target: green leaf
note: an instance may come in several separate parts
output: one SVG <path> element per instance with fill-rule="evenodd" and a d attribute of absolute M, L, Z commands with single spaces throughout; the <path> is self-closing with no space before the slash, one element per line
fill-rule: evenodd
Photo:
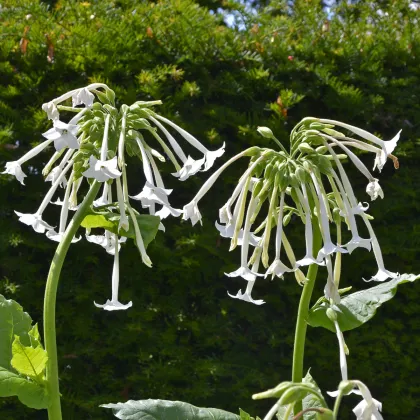
<path fill-rule="evenodd" d="M 41 341 L 41 340 L 38 328 L 38 324 L 35 324 L 32 328 L 28 333 L 31 347 L 36 348 L 39 346 L 41 346 L 42 348 Z"/>
<path fill-rule="evenodd" d="M 254 417 L 252 417 L 247 413 L 240 408 L 239 410 L 240 412 L 240 420 L 255 420 Z M 258 418 L 256 419 L 258 420 Z"/>
<path fill-rule="evenodd" d="M 335 305 L 341 310 L 336 312 L 338 318 L 337 320 L 340 327 L 341 331 L 347 331 L 359 327 L 371 319 L 375 314 L 377 309 L 384 303 L 393 298 L 396 293 L 398 285 L 409 282 L 413 282 L 418 279 L 420 275 L 408 274 L 404 274 L 396 278 L 378 285 L 374 287 L 351 294 L 342 299 L 339 305 Z M 323 327 L 335 333 L 335 328 L 333 322 L 327 317 L 326 312 L 329 306 L 326 302 L 315 304 L 309 313 L 307 321 L 310 326 L 317 327 Z"/>
<path fill-rule="evenodd" d="M 16 336 L 12 346 L 12 352 L 13 356 L 11 362 L 12 366 L 20 373 L 31 378 L 31 379 L 38 380 L 43 373 L 48 359 L 47 352 L 39 345 L 35 348 L 28 346 L 24 346 L 21 342 L 19 336 Z"/>
<path fill-rule="evenodd" d="M 20 337 L 22 343 L 26 345 L 30 345 L 30 342 L 28 332 L 31 328 L 32 321 L 30 316 L 26 313 L 18 303 L 12 300 L 7 300 L 0 294 L 0 366 L 9 370 L 11 366 L 10 364 L 12 357 L 12 344 L 16 335 Z"/>
<path fill-rule="evenodd" d="M 17 396 L 22 403 L 31 408 L 38 409 L 43 409 L 47 408 L 49 404 L 47 391 L 45 387 L 21 377 L 14 373 L 0 366 L 0 397 L 4 397 Z"/>
<path fill-rule="evenodd" d="M 137 401 L 130 400 L 125 403 L 107 404 L 101 405 L 101 407 L 112 409 L 115 416 L 122 420 L 211 420 L 240 420 L 240 416 L 223 410 L 211 408 L 199 408 L 185 402 L 175 401 L 149 399 Z"/>
<path fill-rule="evenodd" d="M 118 233 L 118 228 L 120 217 L 119 213 L 105 212 L 96 212 L 92 211 L 90 214 L 86 215 L 81 224 L 81 226 L 88 229 L 97 228 L 103 228 L 113 233 L 118 234 L 135 240 L 135 231 L 131 217 L 127 215 L 129 222 L 129 230 L 125 232 L 122 228 Z M 160 217 L 151 215 L 136 214 L 136 218 L 146 249 L 148 245 L 155 237 L 160 223 Z"/>
<path fill-rule="evenodd" d="M 303 404 L 303 409 L 314 408 L 322 408 L 326 407 L 326 403 L 324 406 L 321 401 L 312 394 L 309 394 L 304 397 L 302 404 Z M 307 375 L 303 378 L 303 382 L 313 385 L 317 389 L 318 393 L 322 395 L 321 391 L 317 384 L 313 378 L 310 374 L 310 370 L 308 370 Z M 317 413 L 313 411 L 304 414 L 304 420 L 316 420 Z"/>

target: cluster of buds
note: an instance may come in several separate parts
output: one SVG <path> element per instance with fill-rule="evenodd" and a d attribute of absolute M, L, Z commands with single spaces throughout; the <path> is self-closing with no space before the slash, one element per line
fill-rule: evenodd
<path fill-rule="evenodd" d="M 338 121 L 314 118 L 305 118 L 292 130 L 289 151 L 284 148 L 268 127 L 258 128 L 260 134 L 277 142 L 280 147 L 280 151 L 256 147 L 252 147 L 232 158 L 208 179 L 191 202 L 184 207 L 183 218 L 191 220 L 193 225 L 202 219 L 197 204 L 226 168 L 241 157 L 250 157 L 249 167 L 241 177 L 231 196 L 219 212 L 220 224 L 215 222 L 221 236 L 231 238 L 231 250 L 241 245 L 241 265 L 236 271 L 225 274 L 230 277 L 241 277 L 247 281 L 246 290 L 230 296 L 259 305 L 265 301 L 252 299 L 251 294 L 257 276 L 283 278 L 285 273 L 294 272 L 297 281 L 301 284 L 307 280 L 301 268 L 315 263 L 327 267 L 328 277 L 324 290 L 325 296 L 332 304 L 340 301 L 338 290 L 342 254 L 349 253 L 360 247 L 373 251 L 379 270 L 370 280 L 383 281 L 398 275 L 385 269 L 380 247 L 370 222 L 371 217 L 367 214 L 368 204 L 360 202 L 356 199 L 351 183 L 341 161 L 348 158 L 368 180 L 366 191 L 372 201 L 384 195 L 378 181 L 351 148 L 375 153 L 374 167 L 380 171 L 389 157 L 397 168 L 398 160 L 392 154 L 399 138 L 399 132 L 391 141 L 384 141 L 364 130 Z M 287 237 L 286 228 L 294 214 L 305 226 L 306 254 L 298 260 Z M 320 231 L 323 246 L 313 254 L 314 230 Z M 357 218 L 365 225 L 369 234 L 369 238 L 363 238 L 359 235 Z M 346 225 L 351 235 L 348 241 L 342 238 L 342 224 Z M 274 252 L 270 253 L 270 242 L 274 242 Z M 346 129 L 350 134 L 343 134 L 338 128 Z M 336 241 L 332 237 L 332 232 L 336 232 Z M 258 218 L 262 222 L 254 225 Z M 252 255 L 249 247 L 254 247 Z M 262 212 L 264 204 L 267 210 Z"/>
<path fill-rule="evenodd" d="M 36 232 L 45 233 L 48 238 L 60 242 L 68 225 L 68 213 L 78 209 L 78 193 L 83 184 L 92 184 L 93 179 L 103 184 L 102 192 L 92 204 L 99 211 L 114 211 L 113 215 L 118 219 L 118 235 L 107 230 L 103 235 L 86 235 L 87 240 L 100 245 L 115 258 L 112 280 L 112 299 L 99 306 L 107 310 L 125 309 L 132 304 L 123 305 L 118 300 L 119 267 L 118 263 L 120 244 L 125 241 L 131 223 L 135 232 L 135 242 L 146 265 L 151 266 L 151 261 L 146 252 L 141 230 L 137 221 L 138 212 L 131 206 L 130 199 L 140 201 L 143 208 L 148 209 L 149 214 L 163 219 L 169 216 L 181 216 L 182 210 L 171 207 L 168 198 L 172 190 L 166 189 L 158 168 L 159 163 L 169 159 L 176 171 L 172 174 L 182 181 L 198 172 L 210 169 L 216 159 L 224 153 L 224 146 L 217 151 L 210 151 L 193 136 L 169 120 L 157 114 L 153 109 L 161 101 L 137 102 L 130 106 L 123 105 L 118 109 L 115 105 L 115 94 L 107 85 L 96 83 L 83 88 L 73 90 L 43 105 L 43 109 L 54 126 L 42 135 L 47 139 L 16 161 L 8 162 L 4 173 L 13 175 L 23 184 L 26 176 L 21 166 L 53 143 L 55 151 L 42 171 L 46 181 L 50 181 L 52 185 L 35 214 L 16 213 L 20 221 L 32 227 Z M 141 160 L 146 184 L 139 194 L 130 197 L 128 190 L 126 156 L 136 156 Z M 58 230 L 42 219 L 43 213 L 60 187 L 64 189 L 64 197 L 53 203 L 62 206 Z M 173 130 L 203 155 L 198 161 L 186 155 L 176 139 L 168 130 Z M 60 112 L 75 115 L 67 122 L 60 120 Z M 69 100 L 73 101 L 70 107 L 62 104 Z M 161 222 L 160 229 L 165 230 Z"/>

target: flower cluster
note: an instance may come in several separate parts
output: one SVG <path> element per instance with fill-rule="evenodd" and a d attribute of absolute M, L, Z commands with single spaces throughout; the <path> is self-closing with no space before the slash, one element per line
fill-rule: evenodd
<path fill-rule="evenodd" d="M 326 299 L 337 304 L 340 300 L 338 289 L 341 254 L 351 253 L 357 248 L 372 249 L 378 266 L 378 271 L 370 280 L 381 281 L 397 276 L 385 268 L 379 243 L 370 222 L 371 217 L 366 213 L 369 205 L 358 201 L 341 160 L 349 159 L 368 180 L 366 191 L 372 201 L 384 195 L 378 181 L 352 149 L 361 149 L 375 154 L 374 169 L 381 170 L 389 157 L 397 168 L 398 160 L 392 154 L 399 138 L 399 132 L 391 141 L 384 141 L 364 130 L 338 121 L 305 117 L 291 132 L 290 151 L 285 149 L 268 128 L 262 126 L 258 130 L 261 135 L 275 140 L 280 145 L 281 151 L 253 147 L 235 156 L 227 162 L 208 179 L 191 202 L 184 207 L 183 218 L 195 224 L 202 219 L 197 204 L 226 168 L 241 157 L 250 157 L 249 167 L 241 177 L 231 196 L 219 212 L 220 223 L 215 222 L 221 236 L 231 238 L 231 250 L 241 245 L 241 265 L 236 271 L 225 274 L 230 277 L 241 277 L 248 282 L 245 292 L 240 291 L 233 297 L 260 305 L 264 300 L 254 300 L 250 295 L 257 277 L 283 277 L 285 273 L 293 272 L 300 285 L 306 281 L 302 268 L 314 264 L 326 266 L 328 276 L 324 291 Z M 287 227 L 293 215 L 302 220 L 305 230 L 306 254 L 301 258 L 297 259 L 287 236 Z M 314 233 L 322 235 L 321 249 L 313 250 Z M 358 225 L 361 221 L 369 235 L 366 239 L 359 235 Z M 350 134 L 343 134 L 338 128 L 346 129 Z M 272 253 L 270 243 L 274 241 L 274 252 Z M 342 233 L 342 224 L 348 228 Z M 337 264 L 332 264 L 334 256 Z M 260 264 L 264 270 L 259 271 Z"/>
<path fill-rule="evenodd" d="M 103 247 L 110 254 L 115 256 L 112 280 L 112 300 L 100 306 L 107 310 L 125 309 L 132 304 L 124 305 L 118 302 L 119 266 L 118 260 L 120 244 L 126 240 L 131 229 L 143 261 L 148 267 L 152 264 L 147 254 L 138 220 L 139 214 L 131 205 L 130 200 L 140 201 L 142 207 L 157 218 L 164 219 L 170 215 L 178 217 L 183 211 L 171 206 L 168 197 L 173 190 L 166 189 L 158 168 L 160 162 L 165 162 L 167 157 L 175 168 L 173 175 L 182 181 L 198 172 L 210 169 L 216 159 L 224 153 L 224 146 L 216 151 L 210 151 L 193 136 L 171 121 L 157 114 L 152 108 L 161 101 L 137 102 L 130 106 L 122 105 L 118 110 L 115 105 L 115 93 L 104 84 L 96 83 L 83 88 L 73 90 L 41 106 L 54 126 L 43 134 L 45 140 L 16 161 L 8 162 L 4 173 L 14 175 L 22 185 L 26 176 L 21 166 L 53 143 L 55 151 L 42 171 L 46 181 L 53 183 L 37 211 L 31 214 L 16 212 L 20 221 L 33 228 L 36 232 L 43 233 L 51 240 L 61 241 L 67 228 L 69 211 L 77 210 L 79 191 L 83 184 L 91 185 L 95 181 L 103 184 L 102 192 L 92 205 L 115 229 L 106 229 L 103 235 L 91 235 L 87 228 L 86 239 Z M 126 156 L 136 156 L 141 160 L 145 179 L 144 187 L 139 194 L 130 196 L 128 190 Z M 58 231 L 42 219 L 43 213 L 60 187 L 64 189 L 64 197 L 54 202 L 62 207 Z M 178 142 L 169 130 L 176 132 L 191 146 L 203 155 L 196 160 L 186 155 Z M 75 115 L 66 122 L 61 119 L 60 112 Z M 73 101 L 71 106 L 62 105 L 69 100 Z M 158 226 L 164 231 L 162 223 Z"/>

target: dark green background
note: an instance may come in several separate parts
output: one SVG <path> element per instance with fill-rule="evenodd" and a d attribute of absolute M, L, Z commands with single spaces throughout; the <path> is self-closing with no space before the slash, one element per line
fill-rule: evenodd
<path fill-rule="evenodd" d="M 390 162 L 379 176 L 386 197 L 371 204 L 371 213 L 389 270 L 420 273 L 418 258 L 420 219 L 418 214 L 420 114 L 420 12 L 409 9 L 409 1 L 342 2 L 328 16 L 319 1 L 273 1 L 252 11 L 233 1 L 85 1 L 44 2 L 3 0 L 0 19 L 0 164 L 17 159 L 40 141 L 49 124 L 40 105 L 66 91 L 95 81 L 107 83 L 115 90 L 120 104 L 137 100 L 162 99 L 161 114 L 176 121 L 214 150 L 226 141 L 226 154 L 215 166 L 251 144 L 270 145 L 255 132 L 258 125 L 267 125 L 287 145 L 289 131 L 302 118 L 309 115 L 341 120 L 390 138 L 402 127 L 403 131 L 397 151 L 401 168 L 396 172 Z M 111 413 L 97 407 L 102 403 L 151 398 L 184 400 L 199 406 L 212 406 L 237 412 L 239 406 L 253 415 L 264 415 L 273 401 L 253 402 L 250 396 L 290 378 L 295 317 L 300 290 L 293 276 L 271 282 L 262 279 L 256 284 L 254 297 L 267 300 L 261 308 L 228 298 L 227 291 L 235 293 L 245 282 L 222 275 L 238 267 L 239 253 L 228 254 L 228 242 L 218 237 L 214 222 L 246 162 L 232 167 L 200 204 L 204 225 L 193 228 L 177 219 L 166 221 L 167 234 L 160 234 L 149 249 L 154 269 L 145 268 L 133 244 L 124 247 L 121 257 L 121 302 L 133 300 L 133 309 L 108 313 L 94 308 L 93 301 L 102 302 L 109 298 L 112 258 L 101 249 L 83 241 L 70 249 L 59 287 L 57 316 L 61 387 L 65 419 L 111 419 Z M 420 324 L 420 285 L 403 285 L 394 299 L 385 305 L 371 322 L 345 335 L 350 350 L 349 365 L 350 376 L 367 382 L 376 398 L 382 401 L 385 419 L 418 419 Z M 36 321 L 41 322 L 44 283 L 55 244 L 20 223 L 12 211 L 34 212 L 48 188 L 39 172 L 50 156 L 51 149 L 23 168 L 28 175 L 25 188 L 10 176 L 0 176 L 0 293 L 21 303 Z M 324 391 L 335 389 L 340 378 L 336 337 L 326 330 L 309 329 L 305 364 Z M 375 273 L 374 255 L 358 250 L 343 259 L 343 284 L 361 288 L 368 286 L 361 279 Z M 167 185 L 176 189 L 171 200 L 179 207 L 189 201 L 210 173 L 203 173 L 181 184 L 167 173 Z M 46 414 L 21 407 L 13 397 L 0 402 L 1 419 L 46 419 Z M 131 187 L 137 194 L 143 186 L 140 163 L 130 161 Z M 366 180 L 349 166 L 358 198 L 367 202 Z M 354 418 L 350 411 L 359 399 L 348 397 L 340 419 Z M 237 25 L 226 26 L 222 11 L 236 16 Z M 315 298 L 321 295 L 325 273 L 321 271 Z M 56 215 L 51 208 L 46 217 L 53 225 Z M 374 157 L 362 155 L 370 168 Z"/>

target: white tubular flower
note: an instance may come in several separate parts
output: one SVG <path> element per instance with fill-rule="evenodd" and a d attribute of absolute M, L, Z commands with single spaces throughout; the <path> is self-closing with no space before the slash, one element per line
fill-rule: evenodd
<path fill-rule="evenodd" d="M 77 132 L 79 128 L 77 125 L 71 123 L 71 120 L 68 124 L 58 120 L 54 120 L 54 126 L 50 129 L 44 133 L 42 135 L 49 140 L 53 140 L 56 150 L 58 151 L 68 146 L 71 149 L 79 149 L 79 143 L 76 136 Z"/>
<path fill-rule="evenodd" d="M 382 282 L 390 278 L 395 278 L 400 274 L 391 272 L 386 269 L 384 265 L 381 249 L 377 238 L 372 227 L 370 222 L 364 213 L 362 217 L 365 223 L 371 237 L 372 248 L 374 253 L 375 258 L 378 266 L 378 270 L 377 274 L 370 279 L 364 281 L 377 281 Z"/>
<path fill-rule="evenodd" d="M 126 242 L 127 238 L 123 236 L 118 239 L 118 241 L 115 240 L 115 235 L 106 230 L 105 231 L 104 235 L 85 235 L 86 239 L 90 242 L 102 246 L 109 255 L 114 255 L 118 244 L 118 250 L 120 250 L 121 246 L 120 244 Z"/>
<path fill-rule="evenodd" d="M 257 305 L 261 305 L 265 303 L 265 301 L 263 300 L 254 300 L 251 295 L 252 290 L 255 283 L 255 280 L 249 280 L 245 292 L 246 293 L 242 293 L 242 289 L 238 291 L 236 295 L 233 295 L 228 292 L 228 295 L 233 298 L 236 299 L 242 300 Z M 253 272 L 258 272 L 259 266 L 261 260 L 261 256 L 262 248 L 258 247 L 260 248 L 257 248 L 258 254 L 254 263 L 251 270 Z"/>
<path fill-rule="evenodd" d="M 58 120 L 59 118 L 59 112 L 54 102 L 47 102 L 49 103 L 44 103 L 42 106 L 42 110 L 46 112 L 49 119 L 53 121 Z"/>
<path fill-rule="evenodd" d="M 386 162 L 387 158 L 393 151 L 397 145 L 400 136 L 401 130 L 396 134 L 394 138 L 388 141 L 381 140 L 376 136 L 362 129 L 337 121 L 325 119 L 318 120 L 324 123 L 336 125 L 345 128 L 363 138 L 376 144 L 382 148 L 381 154 L 376 156 L 374 170 L 377 165 L 379 171 L 381 171 Z"/>
<path fill-rule="evenodd" d="M 11 161 L 13 162 L 8 162 L 7 161 L 5 171 L 1 173 L 4 174 L 9 174 L 15 176 L 15 177 L 22 185 L 26 185 L 24 183 L 24 178 L 28 176 L 23 172 L 23 171 L 19 162 L 17 161 Z"/>
<path fill-rule="evenodd" d="M 335 304 L 336 304 L 340 303 L 341 299 L 336 285 L 334 282 L 334 278 L 332 265 L 331 256 L 326 254 L 325 258 L 327 270 L 328 271 L 327 282 L 324 288 L 324 293 L 325 297 L 331 301 Z"/>
<path fill-rule="evenodd" d="M 334 170 L 331 171 L 335 180 L 340 191 L 341 197 L 342 198 L 346 214 L 342 215 L 348 220 L 352 234 L 352 238 L 348 243 L 344 245 L 348 250 L 350 254 L 358 247 L 362 247 L 370 251 L 371 249 L 371 240 L 362 238 L 359 235 L 355 218 L 354 213 L 350 206 L 347 195 L 345 191 L 341 181 Z M 364 207 L 358 207 L 358 209 L 362 209 Z"/>
<path fill-rule="evenodd" d="M 52 169 L 51 171 L 47 176 L 45 180 L 46 182 L 51 181 L 49 182 L 54 183 L 58 178 L 60 176 L 63 169 L 66 164 L 74 152 L 74 149 L 70 149 L 65 155 L 59 165 Z M 65 188 L 67 184 L 67 181 L 65 177 L 63 177 L 59 187 Z"/>
<path fill-rule="evenodd" d="M 165 118 L 158 115 L 155 115 L 156 118 L 164 122 L 172 127 L 181 134 L 182 137 L 194 147 L 204 154 L 205 159 L 205 163 L 203 171 L 206 171 L 212 167 L 216 158 L 222 156 L 224 152 L 225 144 L 219 149 L 215 151 L 210 151 L 203 145 L 193 136 L 189 133 L 171 121 Z"/>
<path fill-rule="evenodd" d="M 156 187 L 147 181 L 141 193 L 135 196 L 129 196 L 135 200 L 140 200 L 143 208 L 147 208 L 154 204 L 158 204 L 163 206 L 167 211 L 162 213 L 163 215 L 170 214 L 176 217 L 180 216 L 183 212 L 170 206 L 168 199 L 169 194 L 174 190 L 170 189 L 167 189 Z"/>
<path fill-rule="evenodd" d="M 174 173 L 171 174 L 176 177 L 181 181 L 184 181 L 190 177 L 191 176 L 197 173 L 201 168 L 205 161 L 205 158 L 199 159 L 200 160 L 195 160 L 189 156 L 188 156 L 187 160 L 184 163 L 183 167 L 178 171 Z"/>
<path fill-rule="evenodd" d="M 242 246 L 241 251 L 241 267 L 235 271 L 230 273 L 225 273 L 226 276 L 231 277 L 241 277 L 248 281 L 255 281 L 256 277 L 256 273 L 250 270 L 247 263 L 249 246 L 250 226 L 250 220 L 252 215 L 255 210 L 256 206 L 258 200 L 254 197 L 251 196 L 245 220 L 244 233 Z"/>
<path fill-rule="evenodd" d="M 109 185 L 106 181 L 103 185 L 103 192 L 100 198 L 96 200 L 93 201 L 93 207 L 98 207 L 103 206 L 109 204 L 108 197 Z"/>
<path fill-rule="evenodd" d="M 305 214 L 305 232 L 306 252 L 305 256 L 301 259 L 295 262 L 297 267 L 310 265 L 314 263 L 320 265 L 326 264 L 322 261 L 318 261 L 314 258 L 313 253 L 313 232 L 311 218 L 311 213 L 308 196 L 305 184 L 301 183 L 302 193 L 299 188 L 295 189 L 298 195 L 299 200 L 303 206 Z"/>
<path fill-rule="evenodd" d="M 183 220 L 187 220 L 191 219 L 192 224 L 195 225 L 199 221 L 201 221 L 201 215 L 197 207 L 199 200 L 203 197 L 216 181 L 221 174 L 227 167 L 240 158 L 246 155 L 248 152 L 247 150 L 241 153 L 240 153 L 232 158 L 223 165 L 215 172 L 210 176 L 208 180 L 204 183 L 196 195 L 191 202 L 184 206 L 183 213 Z M 241 178 L 243 180 L 242 185 L 238 184 L 232 196 L 233 197 L 238 190 L 236 197 L 238 196 L 242 188 L 245 183 L 247 178 L 252 174 L 256 167 L 266 156 L 260 156 L 247 170 Z"/>
<path fill-rule="evenodd" d="M 41 217 L 42 215 L 37 213 L 33 214 L 26 214 L 15 211 L 16 215 L 20 216 L 19 217 L 19 221 L 29 226 L 32 226 L 35 232 L 40 233 L 45 233 L 46 230 L 53 230 L 54 228 L 44 221 L 43 221 Z"/>
<path fill-rule="evenodd" d="M 95 96 L 86 88 L 82 88 L 75 92 L 72 96 L 72 106 L 75 107 L 83 104 L 88 108 L 90 108 L 93 104 Z"/>
<path fill-rule="evenodd" d="M 118 296 L 119 286 L 119 251 L 117 246 L 115 250 L 113 269 L 112 276 L 112 295 L 111 300 L 107 300 L 105 304 L 101 305 L 94 302 L 95 306 L 103 309 L 109 311 L 121 310 L 125 310 L 131 307 L 132 303 L 131 301 L 127 304 L 123 304 L 119 302 Z M 118 235 L 114 235 L 114 242 L 117 243 L 118 241 Z"/>
<path fill-rule="evenodd" d="M 105 161 L 99 160 L 94 156 L 92 154 L 89 158 L 89 167 L 82 175 L 88 178 L 93 178 L 100 182 L 105 182 L 111 179 L 115 179 L 121 177 L 121 172 L 117 168 L 117 157 Z"/>
<path fill-rule="evenodd" d="M 374 178 L 369 182 L 369 183 L 366 188 L 366 191 L 371 198 L 372 201 L 376 200 L 379 196 L 380 198 L 384 198 L 384 194 L 382 189 L 379 184 L 378 179 Z"/>
<path fill-rule="evenodd" d="M 369 390 L 366 385 L 362 382 L 357 380 L 352 381 L 359 389 L 358 391 L 352 391 L 355 393 L 361 395 L 363 399 L 353 410 L 353 411 L 357 418 L 357 420 L 383 420 L 383 416 L 381 415 L 380 411 L 382 411 L 382 404 L 377 400 L 373 398 Z"/>
<path fill-rule="evenodd" d="M 334 323 L 336 331 L 336 333 L 339 345 L 340 361 L 340 367 L 342 376 L 342 380 L 344 381 L 348 380 L 347 360 L 346 357 L 348 354 L 348 349 L 345 342 L 343 333 L 340 329 L 338 322 L 335 319 Z"/>
<path fill-rule="evenodd" d="M 32 226 L 35 231 L 39 233 L 45 233 L 46 230 L 53 230 L 54 228 L 47 223 L 42 220 L 42 214 L 45 209 L 50 202 L 51 199 L 65 175 L 71 168 L 73 164 L 72 160 L 64 169 L 61 174 L 52 186 L 44 198 L 37 211 L 33 214 L 25 214 L 15 211 L 15 212 L 19 217 L 19 221 L 29 226 Z"/>
<path fill-rule="evenodd" d="M 335 252 L 347 253 L 347 250 L 339 246 L 332 243 L 329 226 L 329 222 L 326 207 L 328 204 L 324 196 L 321 192 L 318 182 L 317 178 L 313 172 L 311 172 L 310 175 L 312 179 L 316 192 L 319 205 L 322 233 L 323 240 L 324 242 L 323 246 L 319 252 L 317 258 L 318 261 L 322 261 L 326 256 L 331 254 Z"/>
<path fill-rule="evenodd" d="M 233 237 L 235 226 L 234 224 L 230 224 L 226 226 L 218 224 L 216 220 L 215 225 L 216 227 L 222 237 L 231 239 Z M 255 247 L 257 247 L 261 239 L 261 238 L 250 232 L 249 239 L 249 245 L 251 245 Z M 244 231 L 242 228 L 239 232 L 237 239 L 237 245 L 242 246 L 243 243 Z"/>
<path fill-rule="evenodd" d="M 70 180 L 66 188 L 63 202 L 60 215 L 60 224 L 58 234 L 53 230 L 48 230 L 46 233 L 46 237 L 56 242 L 60 242 L 64 235 L 66 227 L 68 215 L 69 208 L 69 197 L 70 193 L 71 185 L 73 181 L 73 173 L 70 177 Z M 80 241 L 81 237 L 75 237 L 72 239 L 72 243 Z"/>
<path fill-rule="evenodd" d="M 281 193 L 279 214 L 278 216 L 275 245 L 276 247 L 275 259 L 266 272 L 265 277 L 266 277 L 270 274 L 275 275 L 280 278 L 282 278 L 285 272 L 291 272 L 295 270 L 289 268 L 281 262 L 280 257 L 282 243 L 283 223 L 283 211 L 285 194 L 283 190 Z"/>
<path fill-rule="evenodd" d="M 16 177 L 17 180 L 24 186 L 24 178 L 28 176 L 22 171 L 21 166 L 24 163 L 40 153 L 42 151 L 50 144 L 51 144 L 53 140 L 49 139 L 36 146 L 19 159 L 17 161 L 7 162 L 5 170 L 2 174 L 10 174 Z"/>

